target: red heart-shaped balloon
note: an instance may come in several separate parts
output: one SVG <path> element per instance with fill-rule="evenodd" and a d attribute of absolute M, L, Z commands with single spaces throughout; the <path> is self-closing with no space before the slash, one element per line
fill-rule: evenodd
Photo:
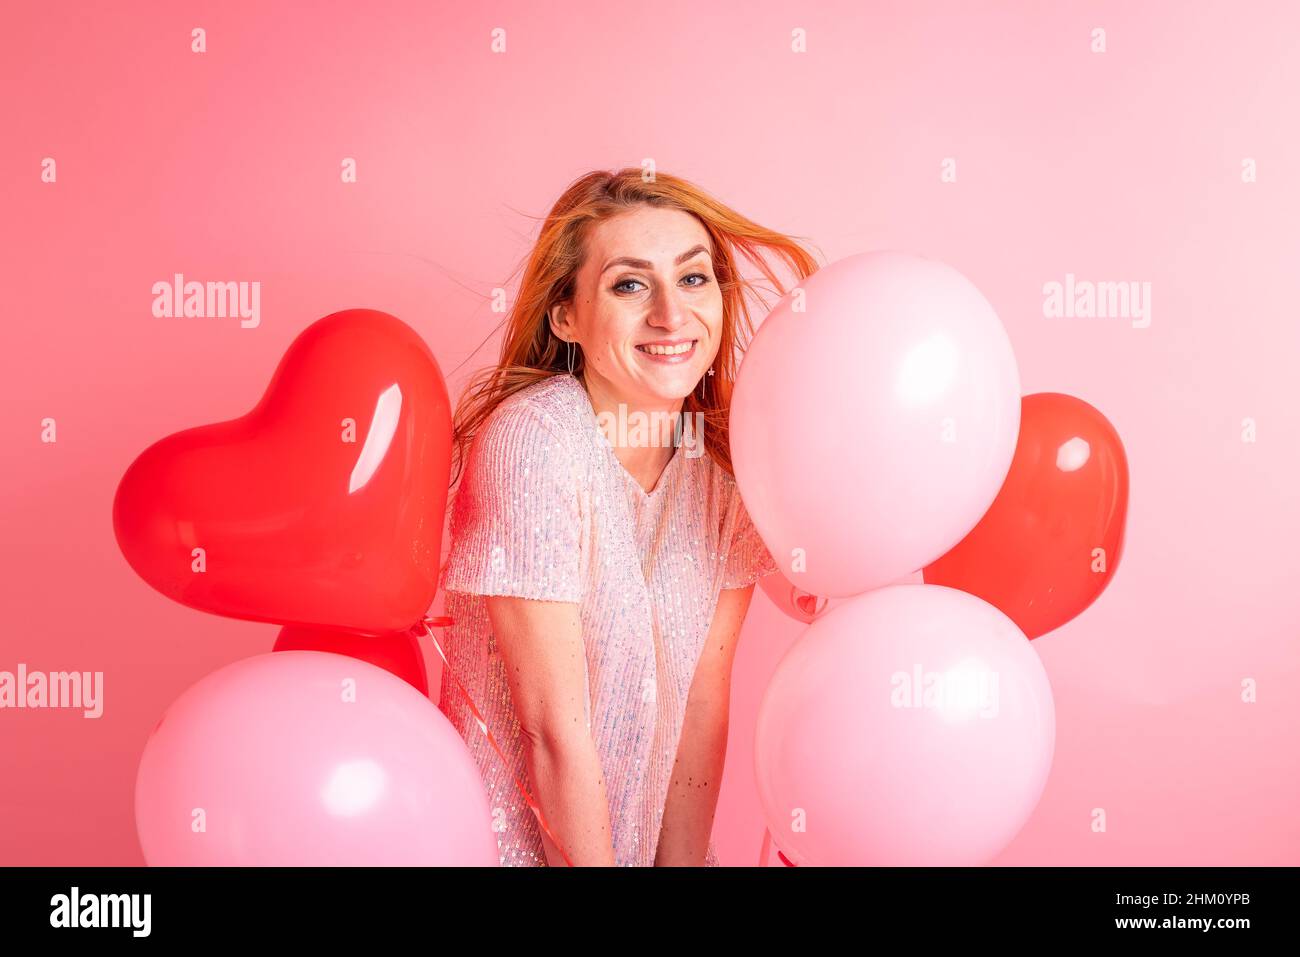
<path fill-rule="evenodd" d="M 412 630 L 381 635 L 362 635 L 331 629 L 319 629 L 285 626 L 280 630 L 272 650 L 276 652 L 301 650 L 326 652 L 352 657 L 384 669 L 409 683 L 427 697 L 429 692 L 425 661 L 418 635 Z"/>
<path fill-rule="evenodd" d="M 450 466 L 452 421 L 448 393 L 436 359 L 418 333 L 393 316 L 372 310 L 356 309 L 331 314 L 307 327 L 289 346 L 260 402 L 244 417 L 181 431 L 152 444 L 128 468 L 116 493 L 112 516 L 118 544 L 133 569 L 154 588 L 189 607 L 230 617 L 378 635 L 406 629 L 425 615 L 436 594 Z"/>

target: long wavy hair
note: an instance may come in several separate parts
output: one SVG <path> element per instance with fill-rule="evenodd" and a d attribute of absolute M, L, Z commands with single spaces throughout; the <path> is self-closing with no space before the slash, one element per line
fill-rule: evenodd
<path fill-rule="evenodd" d="M 713 269 L 723 298 L 723 314 L 719 347 L 712 369 L 683 402 L 683 414 L 703 423 L 704 447 L 718 465 L 734 476 L 729 443 L 728 416 L 739 358 L 755 334 L 746 297 L 751 296 L 768 308 L 759 286 L 742 276 L 737 266 L 737 253 L 756 266 L 778 298 L 788 291 L 763 253 L 774 254 L 800 282 L 819 268 L 812 255 L 794 238 L 766 228 L 734 211 L 684 179 L 661 172 L 647 173 L 637 167 L 615 171 L 592 171 L 575 180 L 559 198 L 543 222 L 537 242 L 526 259 L 519 292 L 505 320 L 505 332 L 497 365 L 480 371 L 469 382 L 458 403 L 454 418 L 452 486 L 457 483 L 476 431 L 500 403 L 513 394 L 542 379 L 569 372 L 567 342 L 554 335 L 547 317 L 551 307 L 570 301 L 575 291 L 575 277 L 586 256 L 586 236 L 594 224 L 644 204 L 679 209 L 696 216 L 712 239 Z M 572 374 L 582 378 L 583 358 L 575 342 Z"/>

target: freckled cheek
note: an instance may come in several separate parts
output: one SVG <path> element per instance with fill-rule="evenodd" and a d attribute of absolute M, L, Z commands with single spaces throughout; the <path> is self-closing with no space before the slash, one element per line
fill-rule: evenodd
<path fill-rule="evenodd" d="M 721 300 L 711 304 L 706 308 L 700 311 L 699 318 L 708 330 L 712 338 L 716 340 L 720 334 L 723 320 L 723 312 Z"/>
<path fill-rule="evenodd" d="M 615 344 L 612 340 L 603 340 L 598 345 L 594 353 L 593 363 L 597 368 L 604 369 L 608 368 L 617 359 L 617 350 Z"/>

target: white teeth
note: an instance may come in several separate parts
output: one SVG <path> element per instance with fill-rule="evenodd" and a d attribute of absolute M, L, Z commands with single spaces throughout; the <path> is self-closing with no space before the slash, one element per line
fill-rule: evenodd
<path fill-rule="evenodd" d="M 667 356 L 685 354 L 693 348 L 694 342 L 685 342 L 673 346 L 655 345 L 644 345 L 637 347 L 650 354 Z"/>

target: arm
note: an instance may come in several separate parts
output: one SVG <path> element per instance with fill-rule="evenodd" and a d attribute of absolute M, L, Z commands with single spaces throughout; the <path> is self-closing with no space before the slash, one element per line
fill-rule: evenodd
<path fill-rule="evenodd" d="M 584 649 L 578 606 L 574 603 L 501 596 L 486 597 L 486 607 L 508 677 L 515 713 L 520 723 L 526 764 L 534 797 L 550 829 L 575 866 L 613 866 L 615 861 L 603 773 L 595 745 L 585 723 Z M 549 864 L 563 867 L 564 860 L 543 831 L 542 838 Z"/>
<path fill-rule="evenodd" d="M 713 619 L 693 677 L 685 712 L 684 723 L 665 807 L 655 866 L 703 866 L 712 829 L 725 758 L 729 723 L 731 669 L 740 631 L 752 597 L 754 585 L 721 590 Z"/>

